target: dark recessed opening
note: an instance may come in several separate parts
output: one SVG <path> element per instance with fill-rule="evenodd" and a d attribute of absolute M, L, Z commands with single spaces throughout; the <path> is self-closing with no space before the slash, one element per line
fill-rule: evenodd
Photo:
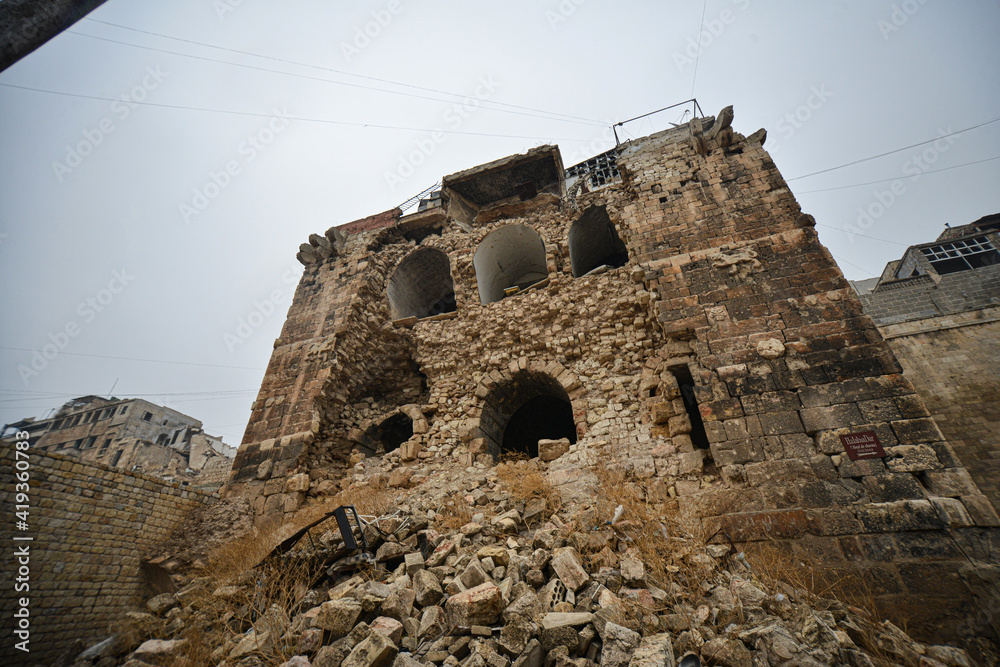
<path fill-rule="evenodd" d="M 568 438 L 572 444 L 576 442 L 576 430 L 571 403 L 553 396 L 541 395 L 530 399 L 514 412 L 503 431 L 501 451 L 524 453 L 530 458 L 538 456 L 538 440 Z"/>
<path fill-rule="evenodd" d="M 580 277 L 604 265 L 616 268 L 623 266 L 628 263 L 628 252 L 607 212 L 606 206 L 590 207 L 570 228 L 568 240 L 573 277 Z"/>
<path fill-rule="evenodd" d="M 410 417 L 402 413 L 398 413 L 383 421 L 380 425 L 380 435 L 378 439 L 382 444 L 385 452 L 390 452 L 399 448 L 405 442 L 413 436 L 413 423 Z"/>
<path fill-rule="evenodd" d="M 690 435 L 694 447 L 701 449 L 709 449 L 710 445 L 695 395 L 693 379 L 688 366 L 676 366 L 669 369 L 679 385 L 681 396 L 687 414 L 692 427 Z"/>

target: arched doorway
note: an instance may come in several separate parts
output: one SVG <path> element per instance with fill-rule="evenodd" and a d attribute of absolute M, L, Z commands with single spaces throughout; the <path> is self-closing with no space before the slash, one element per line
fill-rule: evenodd
<path fill-rule="evenodd" d="M 628 252 L 607 212 L 606 206 L 595 206 L 587 209 L 579 219 L 571 226 L 568 237 L 568 241 L 573 277 L 580 277 L 601 266 L 606 265 L 616 268 L 623 266 L 628 262 Z"/>
<path fill-rule="evenodd" d="M 411 317 L 423 318 L 456 311 L 456 305 L 453 280 L 451 274 L 449 256 L 440 250 L 429 246 L 415 249 L 398 264 L 389 280 L 387 290 L 392 319 L 396 320 Z"/>
<path fill-rule="evenodd" d="M 546 278 L 548 274 L 544 244 L 536 231 L 524 225 L 513 224 L 501 227 L 485 237 L 476 250 L 473 260 L 481 302 L 485 305 L 503 299 L 510 288 L 523 289 Z"/>
<path fill-rule="evenodd" d="M 496 460 L 505 452 L 527 455 L 532 458 L 538 455 L 537 440 L 567 438 L 575 444 L 577 437 L 571 401 L 566 391 L 556 379 L 544 373 L 529 371 L 521 371 L 505 381 L 497 384 L 486 397 L 480 421 L 480 431 L 486 442 L 488 451 Z"/>

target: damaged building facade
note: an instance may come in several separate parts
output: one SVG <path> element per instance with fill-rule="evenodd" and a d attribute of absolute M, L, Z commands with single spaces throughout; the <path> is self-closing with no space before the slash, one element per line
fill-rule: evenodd
<path fill-rule="evenodd" d="M 205 433 L 199 420 L 174 410 L 140 399 L 104 398 L 92 395 L 77 398 L 67 402 L 50 417 L 43 419 L 29 418 L 6 426 L 3 435 L 3 443 L 13 442 L 13 433 L 19 430 L 29 432 L 34 450 L 67 456 L 82 461 L 102 464 L 214 490 L 221 486 L 229 476 L 235 451 L 218 437 Z"/>
<path fill-rule="evenodd" d="M 736 542 L 778 539 L 794 554 L 837 573 L 858 572 L 872 582 L 879 601 L 888 606 L 919 599 L 935 632 L 954 636 L 969 610 L 989 605 L 986 562 L 997 562 L 1000 519 L 971 478 L 817 234 L 763 147 L 763 130 L 744 137 L 731 128 L 732 109 L 629 143 L 565 170 L 557 146 L 544 146 L 443 178 L 440 193 L 409 215 L 395 209 L 309 236 L 297 256 L 306 267 L 272 356 L 225 492 L 251 498 L 260 521 L 292 512 L 312 497 L 332 494 L 371 471 L 413 467 L 446 476 L 449 467 L 491 466 L 506 452 L 536 456 L 540 439 L 564 441 L 560 450 L 546 452 L 549 478 L 568 499 L 585 494 L 596 460 L 624 466 L 638 485 L 676 501 L 677 509 Z"/>

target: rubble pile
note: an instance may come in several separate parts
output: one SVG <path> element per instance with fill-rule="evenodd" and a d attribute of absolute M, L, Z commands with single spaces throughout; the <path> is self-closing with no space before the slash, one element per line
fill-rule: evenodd
<path fill-rule="evenodd" d="M 624 510 L 601 514 L 582 506 L 551 511 L 544 499 L 514 500 L 501 491 L 494 471 L 478 470 L 470 477 L 457 477 L 437 487 L 438 493 L 414 493 L 391 515 L 364 525 L 363 535 L 371 550 L 349 551 L 333 519 L 273 551 L 266 562 L 229 580 L 178 575 L 179 590 L 150 598 L 145 613 L 131 613 L 130 624 L 144 630 L 127 641 L 119 634 L 79 655 L 73 665 L 260 667 L 268 664 L 286 667 L 690 667 L 694 665 L 750 666 L 847 666 L 969 667 L 973 664 L 962 649 L 918 644 L 889 621 L 877 622 L 858 609 L 780 584 L 766 586 L 732 544 L 686 545 L 668 580 L 653 576 L 632 536 L 640 535 Z M 443 498 L 456 498 L 466 506 L 448 508 Z M 464 524 L 448 529 L 459 516 Z M 597 516 L 612 516 L 595 526 Z"/>

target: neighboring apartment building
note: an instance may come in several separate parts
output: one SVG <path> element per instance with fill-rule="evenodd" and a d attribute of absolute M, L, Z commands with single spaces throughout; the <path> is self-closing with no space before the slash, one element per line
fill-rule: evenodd
<path fill-rule="evenodd" d="M 65 403 L 53 416 L 38 420 L 30 418 L 5 426 L 3 433 L 4 441 L 9 440 L 11 429 L 29 431 L 32 449 L 77 457 L 84 460 L 144 473 L 187 484 L 218 487 L 226 480 L 236 449 L 223 444 L 222 439 L 204 432 L 200 421 L 177 411 L 140 399 L 107 399 L 96 396 L 83 396 Z"/>
<path fill-rule="evenodd" d="M 888 263 L 880 278 L 853 283 L 866 313 L 872 318 L 978 486 L 996 507 L 1000 507 L 1000 326 L 1000 214 L 992 214 L 970 224 L 947 228 L 934 242 L 908 247 L 901 259 Z"/>

